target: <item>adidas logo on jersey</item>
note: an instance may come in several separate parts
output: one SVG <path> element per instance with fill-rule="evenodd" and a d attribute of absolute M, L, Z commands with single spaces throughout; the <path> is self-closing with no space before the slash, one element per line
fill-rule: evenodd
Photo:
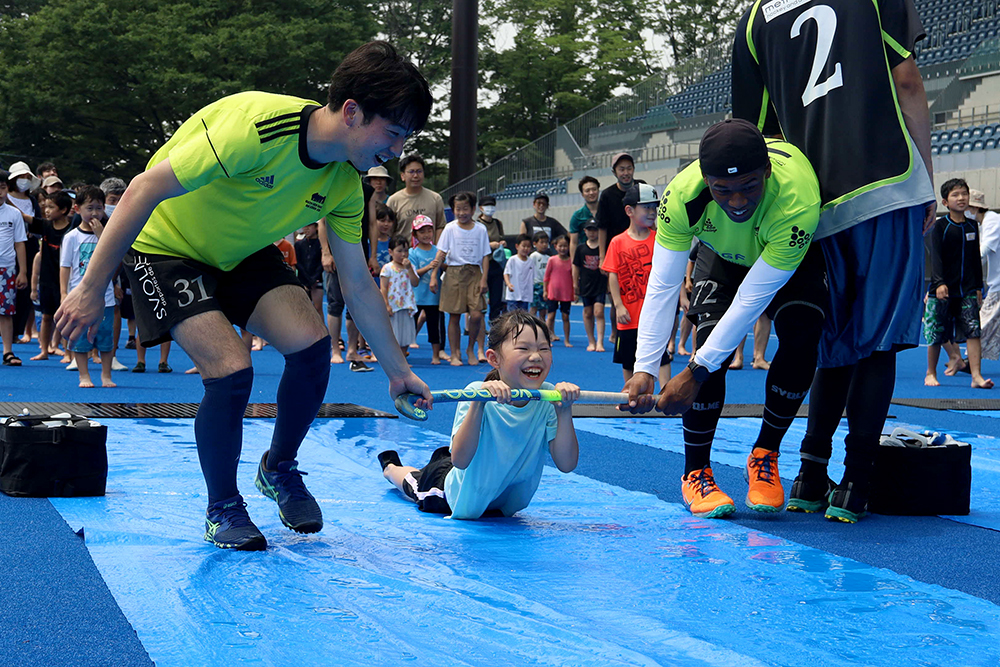
<path fill-rule="evenodd" d="M 272 189 L 274 186 L 274 175 L 267 175 L 255 179 L 259 184 L 268 189 Z"/>
<path fill-rule="evenodd" d="M 712 223 L 710 218 L 707 219 L 703 228 L 703 232 L 717 232 L 718 230 Z"/>

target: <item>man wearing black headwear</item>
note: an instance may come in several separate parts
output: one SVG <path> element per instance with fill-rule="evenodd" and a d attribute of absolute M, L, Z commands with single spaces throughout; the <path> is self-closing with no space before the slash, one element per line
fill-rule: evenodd
<path fill-rule="evenodd" d="M 698 159 L 670 181 L 660 203 L 652 270 L 640 319 L 634 377 L 626 384 L 632 410 L 641 413 L 655 407 L 667 413 L 684 412 L 685 467 L 681 494 L 693 515 L 709 518 L 723 517 L 735 511 L 734 503 L 715 483 L 710 464 L 711 447 L 725 397 L 725 375 L 734 350 L 762 313 L 771 317 L 780 343 L 768 374 L 762 429 L 747 460 L 747 508 L 763 512 L 778 512 L 785 503 L 777 467 L 778 447 L 808 390 L 813 377 L 827 299 L 823 256 L 809 245 L 819 219 L 819 185 L 812 167 L 800 151 L 784 141 L 766 140 L 751 122 L 729 119 L 713 126 L 703 136 Z M 668 382 L 657 399 L 650 395 L 660 357 L 668 340 L 692 240 L 696 235 L 701 241 L 694 277 L 695 287 L 688 316 L 698 327 L 697 351 L 688 367 Z"/>

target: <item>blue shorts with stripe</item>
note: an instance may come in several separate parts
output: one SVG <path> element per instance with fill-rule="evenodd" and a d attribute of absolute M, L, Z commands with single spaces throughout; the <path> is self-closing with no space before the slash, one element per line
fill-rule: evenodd
<path fill-rule="evenodd" d="M 924 248 L 922 233 L 925 207 L 921 205 L 885 213 L 818 241 L 825 257 L 831 302 L 820 343 L 819 368 L 830 368 L 852 365 L 878 351 L 896 351 L 917 346 L 920 340 L 923 297 Z"/>

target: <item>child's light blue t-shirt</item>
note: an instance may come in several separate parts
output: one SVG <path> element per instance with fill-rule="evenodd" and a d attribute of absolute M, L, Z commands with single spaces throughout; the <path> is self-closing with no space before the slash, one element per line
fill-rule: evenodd
<path fill-rule="evenodd" d="M 510 516 L 527 506 L 536 491 L 549 450 L 549 442 L 556 437 L 557 421 L 554 405 L 543 401 L 532 401 L 520 408 L 507 404 L 485 402 L 478 448 L 467 469 L 453 468 L 447 475 L 445 482 L 445 495 L 454 519 L 477 519 L 488 510 L 499 510 L 506 516 Z M 453 421 L 452 438 L 457 431 L 469 410 L 470 402 L 460 402 Z M 483 383 L 477 380 L 469 384 L 465 389 L 479 389 Z M 553 389 L 553 384 L 545 382 L 541 388 Z"/>
<path fill-rule="evenodd" d="M 417 306 L 432 305 L 439 305 L 440 293 L 432 293 L 429 288 L 432 271 L 429 271 L 420 276 L 420 282 L 413 290 Z M 409 249 L 409 259 L 415 271 L 425 267 L 436 257 L 437 249 L 433 244 L 429 250 L 422 250 L 418 245 Z"/>

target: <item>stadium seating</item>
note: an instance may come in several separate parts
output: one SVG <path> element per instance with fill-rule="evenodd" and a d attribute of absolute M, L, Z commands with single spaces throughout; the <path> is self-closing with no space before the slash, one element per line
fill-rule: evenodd
<path fill-rule="evenodd" d="M 539 193 L 543 193 L 551 195 L 558 194 L 565 194 L 567 191 L 567 183 L 569 179 L 551 179 L 536 181 L 524 182 L 508 185 L 502 190 L 494 194 L 498 200 L 532 196 Z"/>
<path fill-rule="evenodd" d="M 984 150 L 991 150 L 996 148 L 997 138 L 1000 134 L 1000 124 L 986 124 L 976 126 L 931 132 L 932 154 L 939 155 Z"/>

